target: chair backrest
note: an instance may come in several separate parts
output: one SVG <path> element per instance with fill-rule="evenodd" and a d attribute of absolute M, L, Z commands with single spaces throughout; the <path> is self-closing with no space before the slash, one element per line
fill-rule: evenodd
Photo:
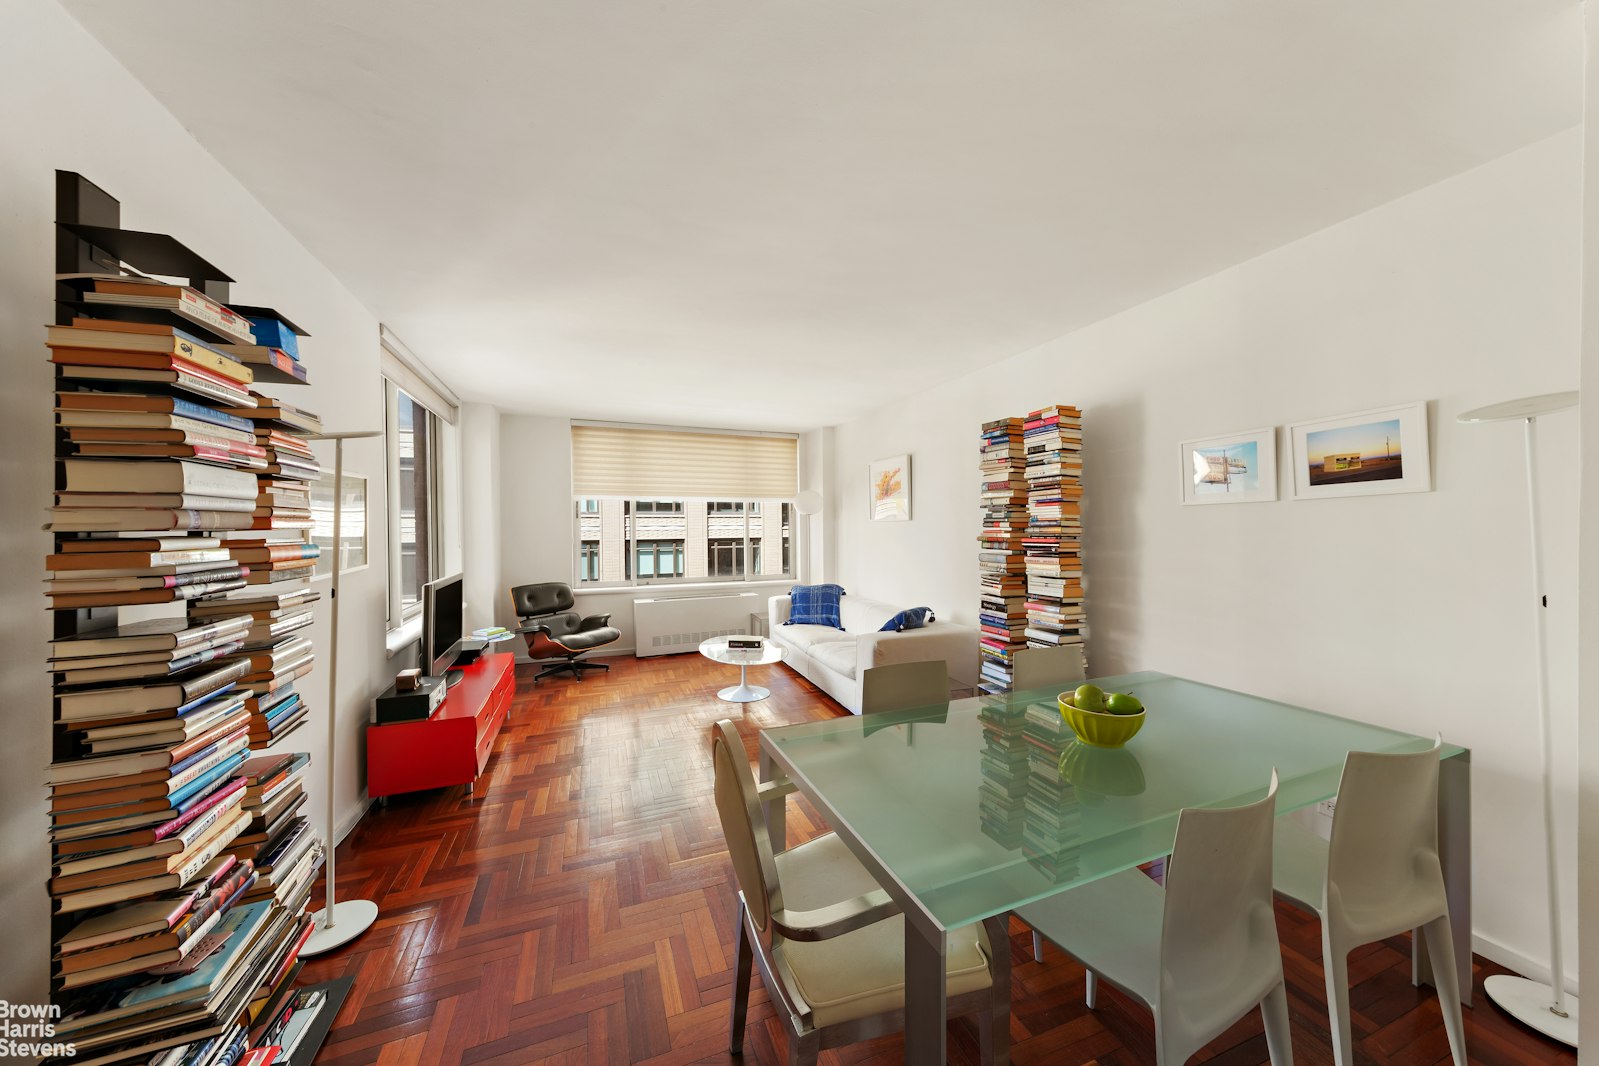
<path fill-rule="evenodd" d="M 1175 845 L 1167 870 L 1162 934 L 1159 1017 L 1179 1025 L 1202 1046 L 1254 1005 L 1282 976 L 1281 957 L 1273 906 L 1272 870 L 1273 828 L 1278 779 L 1274 769 L 1266 797 L 1252 804 L 1224 809 L 1185 809 L 1180 813 Z M 1168 1045 L 1168 1061 L 1185 1062 L 1187 1057 Z"/>
<path fill-rule="evenodd" d="M 568 584 L 560 582 L 547 582 L 517 586 L 510 589 L 515 615 L 520 618 L 529 618 L 571 610 L 575 604 L 573 592 Z"/>
<path fill-rule="evenodd" d="M 862 714 L 927 707 L 949 703 L 950 693 L 948 669 L 945 660 L 899 663 L 868 668 L 862 676 Z"/>
<path fill-rule="evenodd" d="M 1438 793 L 1441 735 L 1431 749 L 1405 755 L 1349 751 L 1342 773 L 1328 851 L 1327 902 L 1332 904 L 1334 892 L 1343 906 L 1389 905 L 1394 901 L 1443 900 L 1444 886 L 1438 854 Z"/>
<path fill-rule="evenodd" d="M 1053 648 L 1029 648 L 1017 651 L 1012 658 L 1012 690 L 1018 692 L 1047 689 L 1059 691 L 1077 687 L 1087 679 L 1083 653 L 1080 645 L 1064 645 Z"/>
<path fill-rule="evenodd" d="M 767 929 L 773 909 L 782 906 L 776 866 L 763 813 L 760 808 L 756 783 L 742 744 L 732 721 L 723 719 L 712 727 L 712 744 L 715 802 L 737 881 L 755 926 L 762 931 Z"/>

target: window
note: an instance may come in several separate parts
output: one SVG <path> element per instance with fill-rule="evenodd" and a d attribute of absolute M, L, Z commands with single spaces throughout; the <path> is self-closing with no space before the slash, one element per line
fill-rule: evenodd
<path fill-rule="evenodd" d="M 744 577 L 744 555 L 745 541 L 741 539 L 713 539 L 708 542 L 708 577 Z"/>
<path fill-rule="evenodd" d="M 571 427 L 572 498 L 577 502 L 573 535 L 575 583 L 598 587 L 645 586 L 668 582 L 725 582 L 789 578 L 790 501 L 798 491 L 798 439 L 790 434 L 642 427 L 575 421 Z M 587 542 L 598 542 L 598 577 L 579 546 Z"/>
<path fill-rule="evenodd" d="M 791 576 L 791 504 L 780 500 L 634 499 L 582 496 L 574 498 L 574 586 L 611 587 L 681 581 L 780 579 Z"/>
<path fill-rule="evenodd" d="M 637 543 L 634 557 L 636 561 L 635 572 L 639 578 L 672 578 L 684 576 L 684 541 L 673 541 L 641 541 Z"/>
<path fill-rule="evenodd" d="M 390 625 L 397 625 L 419 613 L 422 586 L 440 575 L 442 562 L 438 489 L 440 418 L 397 385 L 388 380 L 387 427 L 390 478 L 389 485 L 391 528 L 390 532 L 391 566 Z"/>
<path fill-rule="evenodd" d="M 382 502 L 386 515 L 388 597 L 386 646 L 391 655 L 412 641 L 420 621 L 422 586 L 459 568 L 458 509 L 449 506 L 447 493 L 459 487 L 444 471 L 454 467 L 456 440 L 453 430 L 460 402 L 385 325 L 379 331 L 385 457 Z"/>

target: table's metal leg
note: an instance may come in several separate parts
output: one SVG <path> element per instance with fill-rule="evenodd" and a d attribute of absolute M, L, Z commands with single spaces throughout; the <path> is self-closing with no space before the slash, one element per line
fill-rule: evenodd
<path fill-rule="evenodd" d="M 1440 857 L 1449 905 L 1449 916 L 1463 1005 L 1470 1006 L 1472 998 L 1471 851 L 1470 750 L 1443 760 L 1440 765 L 1439 796 L 1439 835 Z M 1423 938 L 1418 930 L 1412 932 L 1413 984 L 1431 983 L 1431 963 Z"/>
<path fill-rule="evenodd" d="M 946 1061 L 946 938 L 942 930 L 933 930 L 907 913 L 904 923 L 906 980 L 905 1037 L 905 1063 L 920 1066 L 942 1066 Z"/>
<path fill-rule="evenodd" d="M 766 823 L 771 846 L 774 853 L 786 850 L 786 808 L 785 797 L 780 797 L 764 802 Z M 758 759 L 759 780 L 763 783 L 774 780 L 778 775 L 774 763 L 763 745 L 759 750 Z"/>

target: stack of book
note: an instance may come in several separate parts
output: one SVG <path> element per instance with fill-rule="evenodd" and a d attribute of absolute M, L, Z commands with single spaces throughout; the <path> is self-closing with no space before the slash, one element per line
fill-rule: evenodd
<path fill-rule="evenodd" d="M 1076 741 L 1054 703 L 1034 702 L 1026 706 L 1022 730 L 1027 748 L 1028 775 L 1025 793 L 1022 850 L 1030 864 L 1053 883 L 1060 883 L 1075 876 L 1078 868 L 1081 816 L 1076 790 L 1061 775 L 1060 761 L 1064 747 Z"/>
<path fill-rule="evenodd" d="M 276 399 L 251 391 L 245 398 L 249 403 L 241 409 L 230 412 L 273 424 L 293 432 L 304 434 L 320 433 L 324 429 L 319 416 Z"/>
<path fill-rule="evenodd" d="M 320 477 L 320 466 L 308 443 L 288 424 L 263 418 L 257 428 L 257 441 L 264 447 L 267 462 L 260 481 L 254 530 L 307 530 L 313 527 L 309 497 L 309 483 Z"/>
<path fill-rule="evenodd" d="M 1080 412 L 1073 407 L 1058 404 L 1028 414 L 1024 427 L 1029 522 L 1023 539 L 1027 585 L 1025 638 L 1028 646 L 1044 648 L 1071 646 L 1082 656 L 1087 633 L 1084 606 L 1081 507 L 1083 493 L 1081 456 L 1082 438 Z"/>
<path fill-rule="evenodd" d="M 161 385 L 217 403 L 240 417 L 250 418 L 257 404 L 248 387 L 255 377 L 248 367 L 220 351 L 215 343 L 206 342 L 177 327 L 138 322 L 77 318 L 68 325 L 47 326 L 47 343 L 62 382 L 94 381 L 100 389 L 110 384 Z"/>
<path fill-rule="evenodd" d="M 196 289 L 129 272 L 119 273 L 86 274 L 63 280 L 79 290 L 82 303 L 86 306 L 103 312 L 105 308 L 132 308 L 165 312 L 198 326 L 219 338 L 221 343 L 256 345 L 257 338 L 247 318 Z M 106 320 L 97 318 L 91 321 L 101 323 Z"/>
<path fill-rule="evenodd" d="M 267 466 L 257 479 L 252 528 L 261 536 L 231 539 L 228 548 L 233 559 L 250 570 L 245 589 L 231 591 L 220 601 L 193 605 L 190 613 L 199 618 L 235 608 L 247 612 L 253 621 L 244 643 L 252 667 L 241 683 L 250 691 L 246 703 L 250 716 L 250 742 L 255 747 L 274 745 L 305 722 L 308 707 L 294 683 L 312 670 L 314 661 L 310 640 L 302 632 L 313 620 L 311 604 L 318 598 L 310 584 L 321 548 L 306 541 L 305 532 L 313 527 L 309 483 L 320 475 L 320 467 L 305 436 L 321 426 L 316 416 L 256 393 L 256 439 L 266 452 Z"/>
<path fill-rule="evenodd" d="M 183 602 L 247 587 L 248 569 L 233 560 L 220 539 L 213 537 L 169 537 L 152 535 L 143 537 L 99 536 L 61 542 L 60 549 L 46 558 L 46 592 L 54 609 L 69 609 Z M 57 521 L 50 525 L 59 532 Z"/>
<path fill-rule="evenodd" d="M 238 308 L 245 314 L 254 337 L 252 343 L 234 343 L 223 346 L 223 350 L 251 366 L 259 380 L 290 384 L 308 384 L 308 373 L 300 358 L 297 337 L 307 335 L 271 308 Z"/>
<path fill-rule="evenodd" d="M 233 847 L 234 857 L 251 862 L 259 877 L 246 900 L 275 898 L 282 902 L 298 894 L 302 887 L 308 888 L 321 862 L 321 844 L 302 812 L 306 799 L 302 781 L 310 758 L 302 752 L 255 757 L 241 769 L 246 782 L 243 806 L 251 821 Z"/>
<path fill-rule="evenodd" d="M 1013 653 L 1025 646 L 1026 594 L 1023 541 L 1028 520 L 1023 419 L 1005 418 L 983 424 L 980 447 L 982 523 L 979 539 L 980 600 L 980 691 L 992 694 L 1010 691 Z"/>
<path fill-rule="evenodd" d="M 252 420 L 225 413 L 215 407 L 175 397 L 94 391 L 63 392 L 57 395 L 58 423 L 65 428 L 74 454 L 88 456 L 199 459 L 222 466 L 259 470 L 266 468 L 266 450 L 258 444 Z M 195 509 L 206 510 L 210 502 L 203 495 Z M 213 509 L 237 510 L 236 506 Z"/>
<path fill-rule="evenodd" d="M 1025 799 L 1029 777 L 1028 748 L 1023 732 L 1024 708 L 999 701 L 985 703 L 978 715 L 983 732 L 984 748 L 980 756 L 979 814 L 981 830 L 989 837 L 1008 849 L 1022 846 L 1025 815 Z"/>
<path fill-rule="evenodd" d="M 227 347 L 257 341 L 245 319 L 194 288 L 140 277 L 107 274 L 60 277 L 79 294 L 63 303 L 108 316 L 49 327 L 47 340 L 57 371 L 58 489 L 48 520 L 56 545 L 46 562 L 46 594 L 59 619 L 47 667 L 55 678 L 55 757 L 48 770 L 55 934 L 53 973 L 59 1038 L 77 1045 L 76 1063 L 232 1063 L 252 1044 L 247 1028 L 269 1001 L 288 996 L 298 949 L 312 929 L 306 906 L 321 856 L 320 845 L 299 818 L 306 754 L 250 756 L 284 730 L 256 730 L 257 702 L 286 692 L 310 663 L 308 578 L 316 550 L 266 544 L 273 534 L 232 541 L 230 531 L 287 529 L 303 543 L 303 527 L 262 501 L 263 483 L 289 482 L 302 494 L 318 469 L 305 442 L 255 418 L 265 398 L 251 391 L 254 375 Z M 182 615 L 109 626 L 67 611 L 166 603 Z"/>

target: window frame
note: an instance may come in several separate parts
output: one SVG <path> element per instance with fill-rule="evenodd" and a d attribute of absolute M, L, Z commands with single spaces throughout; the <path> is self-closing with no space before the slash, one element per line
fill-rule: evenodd
<path fill-rule="evenodd" d="M 648 540 L 633 540 L 629 553 L 633 561 L 633 572 L 638 575 L 642 570 L 641 562 L 647 545 L 651 561 L 651 579 L 666 581 L 680 580 L 686 571 L 686 539 L 654 537 Z M 670 558 L 674 573 L 665 577 L 660 576 L 659 569 L 663 552 Z"/>

